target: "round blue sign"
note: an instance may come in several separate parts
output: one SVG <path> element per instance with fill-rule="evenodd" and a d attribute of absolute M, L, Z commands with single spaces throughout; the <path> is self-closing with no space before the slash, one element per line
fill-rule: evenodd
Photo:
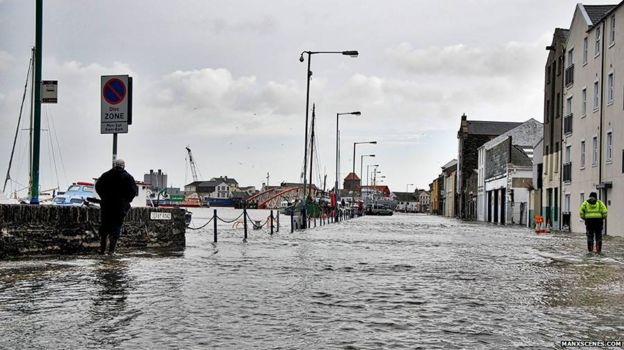
<path fill-rule="evenodd" d="M 126 95 L 127 91 L 126 87 L 123 81 L 117 78 L 112 78 L 105 83 L 102 91 L 104 100 L 112 105 L 116 105 L 123 101 Z"/>

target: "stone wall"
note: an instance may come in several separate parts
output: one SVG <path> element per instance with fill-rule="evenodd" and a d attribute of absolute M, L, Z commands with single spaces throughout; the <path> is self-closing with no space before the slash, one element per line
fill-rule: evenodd
<path fill-rule="evenodd" d="M 98 234 L 100 218 L 99 208 L 73 207 L 45 205 L 0 205 L 0 259 L 22 256 L 45 254 L 70 254 L 96 252 L 99 247 L 99 238 Z M 124 232 L 118 244 L 120 250 L 157 247 L 168 247 L 178 249 L 185 247 L 185 211 L 181 209 L 147 208 L 132 208 L 125 219 L 124 226 Z M 171 214 L 171 220 L 150 220 L 150 212 L 163 212 Z"/>

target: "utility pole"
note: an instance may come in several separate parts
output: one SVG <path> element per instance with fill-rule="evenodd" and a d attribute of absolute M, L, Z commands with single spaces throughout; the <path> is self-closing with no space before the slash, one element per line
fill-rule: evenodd
<path fill-rule="evenodd" d="M 42 34 L 43 0 L 36 0 L 35 56 L 34 65 L 35 63 L 33 91 L 34 89 L 34 108 L 33 123 L 32 154 L 30 189 L 30 204 L 39 204 L 39 182 L 40 150 L 41 112 L 41 86 L 42 64 Z"/>

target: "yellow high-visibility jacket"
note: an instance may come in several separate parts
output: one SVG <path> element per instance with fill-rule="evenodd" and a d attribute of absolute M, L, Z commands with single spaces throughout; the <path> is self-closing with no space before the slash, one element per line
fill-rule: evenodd
<path fill-rule="evenodd" d="M 606 205 L 600 200 L 596 200 L 595 204 L 591 204 L 588 200 L 585 200 L 579 209 L 579 214 L 582 219 L 599 218 L 606 218 L 608 211 Z"/>

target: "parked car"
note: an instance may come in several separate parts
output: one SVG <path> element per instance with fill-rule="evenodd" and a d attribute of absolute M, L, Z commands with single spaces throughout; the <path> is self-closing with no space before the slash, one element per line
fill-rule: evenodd
<path fill-rule="evenodd" d="M 81 206 L 88 205 L 89 202 L 99 202 L 99 198 L 95 190 L 95 184 L 88 182 L 76 182 L 69 187 L 68 190 L 63 193 L 56 196 L 52 201 L 52 205 L 77 206 Z M 91 201 L 87 200 L 91 197 Z"/>

